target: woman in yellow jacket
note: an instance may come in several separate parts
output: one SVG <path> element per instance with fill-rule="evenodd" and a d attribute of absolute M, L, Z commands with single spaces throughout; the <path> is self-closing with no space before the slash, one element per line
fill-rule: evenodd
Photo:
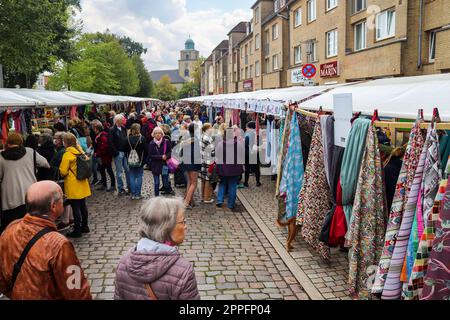
<path fill-rule="evenodd" d="M 71 132 L 64 135 L 64 146 L 66 147 L 66 151 L 64 155 L 59 169 L 62 177 L 64 177 L 64 188 L 65 194 L 71 206 L 73 211 L 75 227 L 73 232 L 67 235 L 68 237 L 75 238 L 80 238 L 83 233 L 89 233 L 90 231 L 88 224 L 88 212 L 86 204 L 86 198 L 92 195 L 88 179 L 82 180 L 77 180 L 77 156 L 83 154 L 82 148 L 78 145 L 76 137 Z"/>

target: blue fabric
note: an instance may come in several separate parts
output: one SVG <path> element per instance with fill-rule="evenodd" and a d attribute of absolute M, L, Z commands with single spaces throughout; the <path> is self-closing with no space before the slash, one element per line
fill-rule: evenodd
<path fill-rule="evenodd" d="M 299 124 L 296 116 L 293 116 L 290 125 L 291 129 L 289 139 L 289 146 L 286 157 L 282 177 L 280 188 L 280 192 L 286 195 L 286 209 L 285 216 L 281 219 L 286 221 L 293 218 L 296 218 L 297 214 L 299 195 L 303 185 L 304 171 L 304 167 L 302 150 L 301 139 L 301 134 Z"/>
<path fill-rule="evenodd" d="M 117 184 L 118 190 L 119 192 L 124 191 L 124 186 L 122 178 L 123 171 L 125 171 L 127 186 L 130 187 L 130 183 L 129 170 L 127 159 L 124 152 L 119 152 L 118 156 L 114 157 L 114 161 L 116 169 L 116 174 Z"/>
<path fill-rule="evenodd" d="M 233 209 L 235 206 L 237 195 L 237 185 L 240 177 L 236 176 L 232 177 L 221 177 L 221 178 L 217 200 L 218 204 L 224 204 L 225 194 L 228 189 L 228 208 Z"/>
<path fill-rule="evenodd" d="M 343 158 L 341 172 L 342 202 L 346 218 L 347 226 L 350 226 L 351 219 L 353 208 L 353 204 L 357 186 L 362 159 L 365 149 L 369 126 L 371 125 L 371 120 L 361 118 L 355 119 L 355 121 L 350 132 Z"/>
<path fill-rule="evenodd" d="M 142 238 L 138 243 L 136 249 L 136 251 L 140 252 L 144 251 L 160 253 L 166 252 L 170 252 L 174 253 L 177 252 L 176 248 L 163 244 L 154 241 L 147 238 Z"/>
<path fill-rule="evenodd" d="M 143 167 L 139 167 L 135 168 L 130 168 L 130 191 L 132 195 L 136 197 L 140 197 L 142 193 L 143 175 L 144 171 Z"/>

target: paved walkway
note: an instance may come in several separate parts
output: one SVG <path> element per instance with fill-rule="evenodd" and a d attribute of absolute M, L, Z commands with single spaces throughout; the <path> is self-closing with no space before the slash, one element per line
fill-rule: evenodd
<path fill-rule="evenodd" d="M 275 192 L 275 182 L 268 177 L 262 177 L 263 186 L 260 189 L 255 187 L 254 177 L 250 179 L 250 188 L 239 190 L 239 197 L 244 204 L 267 229 L 266 235 L 272 240 L 271 244 L 279 248 L 277 252 L 286 257 L 284 261 L 291 261 L 290 268 L 295 271 L 295 275 L 299 282 L 313 299 L 338 299 L 349 300 L 346 287 L 346 280 L 348 277 L 348 263 L 347 254 L 333 248 L 330 261 L 326 262 L 301 239 L 300 231 L 294 244 L 295 249 L 289 254 L 285 249 L 285 245 L 287 237 L 287 228 L 281 228 L 276 225 L 277 211 L 277 203 L 274 196 Z"/>
<path fill-rule="evenodd" d="M 243 206 L 239 205 L 238 212 L 232 212 L 227 209 L 218 209 L 213 205 L 201 205 L 187 212 L 188 233 L 186 242 L 179 248 L 183 256 L 194 263 L 199 288 L 202 299 L 226 299 L 249 300 L 280 299 L 290 300 L 309 299 L 296 278 L 264 235 L 261 230 Z M 91 291 L 96 299 L 113 299 L 115 270 L 122 255 L 136 244 L 139 239 L 137 232 L 139 211 L 143 201 L 132 201 L 127 198 L 104 192 L 96 192 L 88 202 L 90 217 L 91 234 L 74 241 L 77 252 L 91 285 Z M 147 184 L 144 188 L 146 197 L 150 198 L 151 186 Z M 268 196 L 257 192 L 255 201 Z M 144 181 L 152 181 L 147 171 Z"/>

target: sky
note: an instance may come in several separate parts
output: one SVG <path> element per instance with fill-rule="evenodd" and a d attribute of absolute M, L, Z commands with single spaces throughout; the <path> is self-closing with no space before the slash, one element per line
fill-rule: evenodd
<path fill-rule="evenodd" d="M 200 55 L 208 57 L 213 49 L 223 40 L 227 38 L 228 32 L 241 21 L 249 21 L 252 16 L 251 7 L 256 0 L 81 0 L 82 9 L 78 17 L 83 20 L 84 32 L 103 32 L 109 29 L 112 33 L 129 36 L 135 41 L 143 43 L 148 50 L 147 54 L 143 57 L 148 70 L 178 69 L 179 52 L 184 48 L 184 44 L 190 35 L 196 45 L 196 49 L 200 51 Z"/>

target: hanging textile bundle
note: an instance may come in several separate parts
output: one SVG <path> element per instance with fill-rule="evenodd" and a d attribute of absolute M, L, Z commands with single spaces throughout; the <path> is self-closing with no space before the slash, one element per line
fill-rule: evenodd
<path fill-rule="evenodd" d="M 324 158 L 325 170 L 328 183 L 329 187 L 332 188 L 332 183 L 330 175 L 332 163 L 333 154 L 334 138 L 334 123 L 335 121 L 333 116 L 324 115 L 320 117 L 320 123 L 322 131 L 322 141 L 324 152 L 323 151 Z"/>
<path fill-rule="evenodd" d="M 405 259 L 407 249 L 415 216 L 420 189 L 422 182 L 424 168 L 426 156 L 430 142 L 430 138 L 431 130 L 429 130 L 424 144 L 422 150 L 412 185 L 407 197 L 406 205 L 403 214 L 402 219 L 395 244 L 388 273 L 386 279 L 382 295 L 382 299 L 392 300 L 396 300 L 400 298 L 402 285 L 400 281 L 401 274 Z"/>
<path fill-rule="evenodd" d="M 371 124 L 368 130 L 366 146 L 361 166 L 356 193 L 352 217 L 352 222 L 349 228 L 349 232 L 351 243 L 349 254 L 349 279 L 348 281 L 350 294 L 361 299 L 370 299 L 370 283 L 368 283 L 368 274 L 373 267 L 377 265 L 381 256 L 386 227 L 387 213 L 383 179 L 382 164 L 376 128 Z"/>
<path fill-rule="evenodd" d="M 300 136 L 300 128 L 298 123 L 297 116 L 292 116 L 288 147 L 282 179 L 280 187 L 280 192 L 286 195 L 286 211 L 278 220 L 281 224 L 291 223 L 291 221 L 296 219 L 298 204 L 298 198 L 303 184 L 304 170 L 302 151 Z"/>
<path fill-rule="evenodd" d="M 411 188 L 423 147 L 425 141 L 420 127 L 423 122 L 423 117 L 419 116 L 412 129 L 409 141 L 402 165 L 391 210 L 388 221 L 384 244 L 383 252 L 380 261 L 372 290 L 372 294 L 377 294 L 382 293 L 385 283 L 395 245 L 398 232 L 400 228 L 408 194 Z"/>
<path fill-rule="evenodd" d="M 319 118 L 318 118 L 312 139 L 308 162 L 306 169 L 303 187 L 300 193 L 298 204 L 297 223 L 303 226 L 301 232 L 302 236 L 307 243 L 320 254 L 321 257 L 326 260 L 330 258 L 330 249 L 323 243 L 319 241 L 319 236 L 325 217 L 331 206 L 331 194 L 326 175 L 324 162 L 321 127 Z"/>
<path fill-rule="evenodd" d="M 450 198 L 450 184 L 448 181 L 445 193 L 440 210 L 439 218 L 436 224 L 436 236 L 433 242 L 427 273 L 424 280 L 424 287 L 422 293 L 421 300 L 450 300 L 450 287 L 449 283 L 450 279 L 450 206 L 448 202 Z"/>
<path fill-rule="evenodd" d="M 291 110 L 287 115 L 286 119 L 283 123 L 284 125 L 281 137 L 280 150 L 278 157 L 277 179 L 276 188 L 276 197 L 281 197 L 280 186 L 281 182 L 287 153 L 288 149 L 289 141 L 290 129 L 290 125 L 294 114 Z M 279 209 L 279 215 L 284 213 L 280 213 Z"/>

